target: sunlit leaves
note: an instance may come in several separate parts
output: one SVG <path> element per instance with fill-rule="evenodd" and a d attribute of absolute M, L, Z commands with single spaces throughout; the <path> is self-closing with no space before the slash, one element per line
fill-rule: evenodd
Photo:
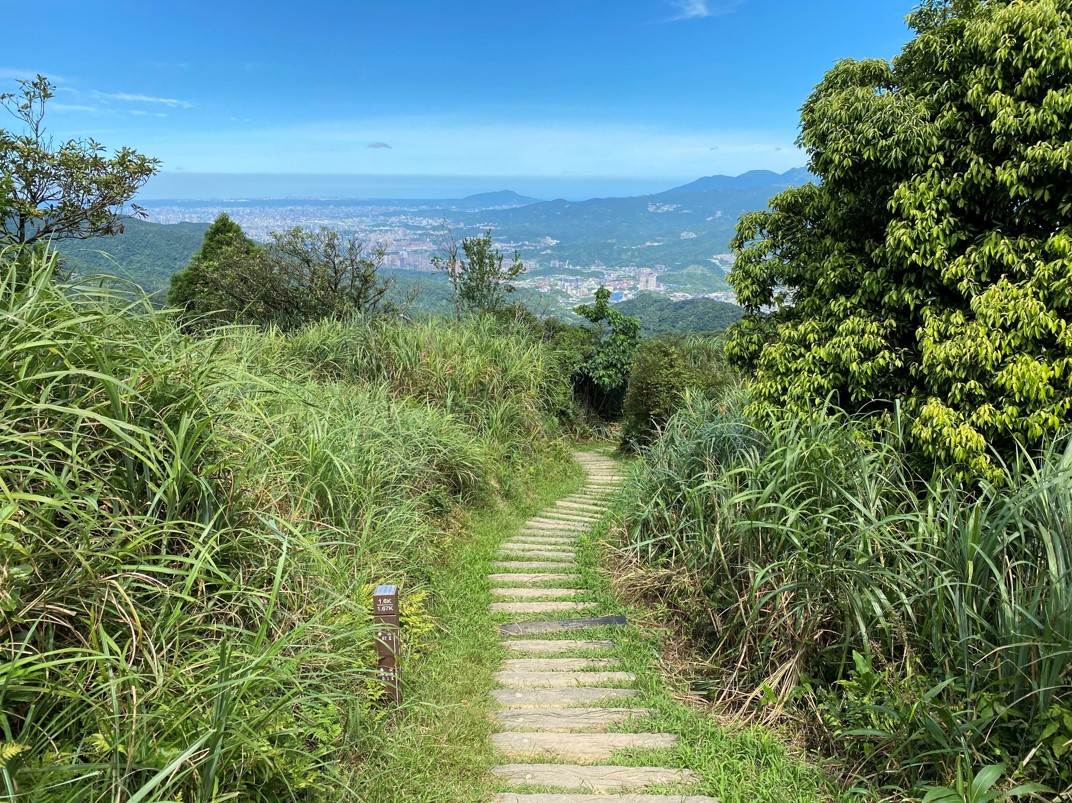
<path fill-rule="evenodd" d="M 772 200 L 770 210 L 743 217 L 734 244 L 738 258 L 731 280 L 750 316 L 730 338 L 729 355 L 757 371 L 756 400 L 761 405 L 808 409 L 830 397 L 858 409 L 882 407 L 871 401 L 899 399 L 912 419 L 911 436 L 925 453 L 978 474 L 990 473 L 989 448 L 1036 443 L 1072 418 L 1072 338 L 1072 242 L 1068 217 L 1072 208 L 1072 12 L 1060 0 L 931 0 L 910 17 L 918 35 L 893 62 L 845 60 L 834 67 L 803 106 L 801 141 L 822 184 L 790 190 Z"/>

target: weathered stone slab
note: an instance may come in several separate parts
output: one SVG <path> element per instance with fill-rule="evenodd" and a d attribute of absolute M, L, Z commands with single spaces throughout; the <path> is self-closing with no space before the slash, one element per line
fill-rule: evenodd
<path fill-rule="evenodd" d="M 560 573 L 496 573 L 488 576 L 489 581 L 493 583 L 528 585 L 536 585 L 541 583 L 569 581 L 575 579 L 575 575 Z"/>
<path fill-rule="evenodd" d="M 552 569 L 558 571 L 569 568 L 573 565 L 559 561 L 554 562 L 548 561 L 530 561 L 518 560 L 516 561 L 495 561 L 490 564 L 491 568 L 512 571 L 518 570 L 539 569 Z"/>
<path fill-rule="evenodd" d="M 536 543 L 546 545 L 568 545 L 577 543 L 578 539 L 576 536 L 536 535 L 532 534 L 528 535 L 521 535 L 519 534 L 505 539 L 502 543 Z"/>
<path fill-rule="evenodd" d="M 540 559 L 564 561 L 573 561 L 576 556 L 575 552 L 543 549 L 517 549 L 504 545 L 495 555 L 500 560 L 515 560 Z"/>
<path fill-rule="evenodd" d="M 500 779 L 514 785 L 547 786 L 562 789 L 581 789 L 596 792 L 612 792 L 639 789 L 656 784 L 684 784 L 695 783 L 698 779 L 695 774 L 687 770 L 677 770 L 653 767 L 633 767 L 606 765 L 600 766 L 588 766 L 564 764 L 504 764 L 492 768 L 492 772 Z"/>
<path fill-rule="evenodd" d="M 580 534 L 586 531 L 578 531 L 574 530 L 548 527 L 543 529 L 529 528 L 523 528 L 518 531 L 518 537 L 524 537 L 535 536 L 568 538 L 575 542 L 578 540 Z"/>
<path fill-rule="evenodd" d="M 600 658 L 596 659 L 586 658 L 521 658 L 519 659 L 508 659 L 504 661 L 502 668 L 506 671 L 539 672 L 548 671 L 577 671 L 601 669 L 608 669 L 617 664 L 617 660 Z"/>
<path fill-rule="evenodd" d="M 547 613 L 584 610 L 595 607 L 594 603 L 586 602 L 560 601 L 545 601 L 541 602 L 506 602 L 492 603 L 490 607 L 492 612 L 499 613 L 514 613 L 518 614 Z"/>
<path fill-rule="evenodd" d="M 531 689 L 548 688 L 569 688 L 581 686 L 596 686 L 609 683 L 626 683 L 635 681 L 635 674 L 628 672 L 617 671 L 533 672 L 501 671 L 495 674 L 496 681 L 503 688 L 527 688 Z"/>
<path fill-rule="evenodd" d="M 554 507 L 566 511 L 575 511 L 579 513 L 598 517 L 607 512 L 608 508 L 594 503 L 573 502 L 565 500 L 561 500 L 556 502 Z"/>
<path fill-rule="evenodd" d="M 590 528 L 586 524 L 570 522 L 562 520 L 544 519 L 529 519 L 521 529 L 520 532 L 529 532 L 549 530 L 560 531 L 564 531 L 567 533 L 581 533 L 586 531 Z"/>
<path fill-rule="evenodd" d="M 605 730 L 608 726 L 631 718 L 645 716 L 651 713 L 650 709 L 627 708 L 574 708 L 546 707 L 526 709 L 508 709 L 492 712 L 492 717 L 497 724 L 511 731 L 537 731 L 551 733 L 592 733 Z"/>
<path fill-rule="evenodd" d="M 491 697 L 504 708 L 521 709 L 580 706 L 590 706 L 600 702 L 616 701 L 620 702 L 634 698 L 637 693 L 634 689 L 624 688 L 587 687 L 575 687 L 556 689 L 543 688 L 539 689 L 498 689 L 491 691 Z"/>
<path fill-rule="evenodd" d="M 606 650 L 614 647 L 614 642 L 609 640 L 593 640 L 549 639 L 527 640 L 516 639 L 502 642 L 506 647 L 514 651 L 541 654 L 552 654 L 564 652 L 571 650 Z"/>
<path fill-rule="evenodd" d="M 720 803 L 719 799 L 705 796 L 657 795 L 635 794 L 598 795 L 586 794 L 525 794 L 508 792 L 496 795 L 493 799 L 493 803 Z"/>
<path fill-rule="evenodd" d="M 511 623 L 500 625 L 500 633 L 504 635 L 537 635 L 572 630 L 576 630 L 602 626 L 624 626 L 628 623 L 626 617 L 622 615 L 609 616 L 590 618 L 581 618 Z"/>
<path fill-rule="evenodd" d="M 491 593 L 495 596 L 531 599 L 535 598 L 550 599 L 560 599 L 573 597 L 582 592 L 580 589 L 566 588 L 502 587 L 491 588 Z"/>
<path fill-rule="evenodd" d="M 678 737 L 671 734 L 645 733 L 553 733 L 531 732 L 502 732 L 491 735 L 492 743 L 495 748 L 511 758 L 550 757 L 573 761 L 591 761 L 609 758 L 617 751 L 625 749 L 663 749 L 675 747 Z"/>

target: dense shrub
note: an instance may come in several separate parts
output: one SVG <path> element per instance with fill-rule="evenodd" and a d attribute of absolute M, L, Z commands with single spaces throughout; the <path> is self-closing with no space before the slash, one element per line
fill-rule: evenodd
<path fill-rule="evenodd" d="M 907 468 L 898 423 L 875 439 L 842 414 L 776 420 L 758 431 L 743 414 L 746 396 L 738 390 L 719 400 L 693 399 L 672 417 L 633 477 L 625 547 L 694 638 L 728 704 L 747 707 L 791 705 L 817 745 L 839 754 L 847 764 L 883 785 L 912 789 L 949 781 L 958 769 L 1005 763 L 1013 772 L 1063 789 L 1072 784 L 1072 766 L 1067 762 L 1072 721 L 1072 442 L 1066 436 L 1002 466 L 1000 481 L 970 488 L 946 473 L 925 481 Z"/>
<path fill-rule="evenodd" d="M 682 404 L 688 390 L 717 397 L 734 378 L 724 359 L 721 338 L 706 336 L 665 336 L 644 341 L 639 345 L 630 373 L 623 407 L 622 447 L 627 450 L 645 446 L 651 441 L 677 408 Z"/>
<path fill-rule="evenodd" d="M 445 322 L 407 330 L 324 324 L 315 338 L 291 338 L 234 328 L 193 340 L 145 301 L 85 287 L 56 286 L 45 263 L 27 285 L 14 282 L 14 270 L 0 276 L 0 786 L 6 796 L 29 800 L 307 800 L 348 798 L 344 780 L 370 713 L 372 645 L 366 590 L 376 581 L 402 581 L 416 589 L 445 543 L 447 513 L 496 494 L 503 458 L 522 452 L 537 459 L 555 434 L 535 395 L 552 386 L 539 347 L 520 347 L 473 324 L 444 332 Z M 487 354 L 464 366 L 428 366 L 424 357 L 447 350 L 460 357 L 476 337 Z M 369 373 L 357 368 L 372 337 L 379 368 Z"/>

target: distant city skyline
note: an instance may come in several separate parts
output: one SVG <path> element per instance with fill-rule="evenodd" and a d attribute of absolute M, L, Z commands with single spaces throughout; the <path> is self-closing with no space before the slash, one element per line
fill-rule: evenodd
<path fill-rule="evenodd" d="M 10 37 L 0 58 L 0 92 L 15 91 L 17 79 L 44 73 L 58 86 L 45 121 L 56 138 L 92 137 L 111 149 L 126 145 L 162 160 L 162 173 L 145 188 L 143 198 L 324 196 L 349 183 L 370 188 L 349 197 L 450 197 L 505 188 L 542 198 L 645 194 L 711 174 L 735 175 L 755 168 L 781 172 L 804 164 L 805 156 L 795 145 L 799 106 L 838 58 L 892 58 L 912 35 L 903 20 L 916 4 L 905 0 L 828 0 L 807 4 L 792 0 L 620 0 L 579 4 L 569 0 L 510 3 L 479 0 L 450 4 L 419 0 L 374 4 L 313 0 L 300 6 L 275 0 L 198 3 L 57 0 L 51 5 L 47 47 L 34 37 Z"/>

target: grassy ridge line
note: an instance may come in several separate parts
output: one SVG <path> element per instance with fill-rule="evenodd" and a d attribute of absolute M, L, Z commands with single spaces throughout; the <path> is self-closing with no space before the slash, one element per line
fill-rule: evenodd
<path fill-rule="evenodd" d="M 478 512 L 458 525 L 467 536 L 456 539 L 433 571 L 426 587 L 431 596 L 428 613 L 436 625 L 429 639 L 421 647 L 422 657 L 414 670 L 406 675 L 402 708 L 383 717 L 373 739 L 385 749 L 369 751 L 369 757 L 349 781 L 359 799 L 411 803 L 450 801 L 481 801 L 489 799 L 495 784 L 486 771 L 496 762 L 490 743 L 493 678 L 505 654 L 490 609 L 491 600 L 488 567 L 504 535 L 516 531 L 525 520 L 551 502 L 576 490 L 582 484 L 582 472 L 575 462 L 562 455 L 523 472 L 520 484 L 525 492 L 505 507 Z"/>
<path fill-rule="evenodd" d="M 431 324 L 412 330 L 401 322 L 322 329 L 320 344 L 347 372 L 339 372 L 300 340 L 236 329 L 193 341 L 141 298 L 54 284 L 46 263 L 26 282 L 0 270 L 0 577 L 0 794 L 22 800 L 213 800 L 235 795 L 247 800 L 336 799 L 372 730 L 367 679 L 374 664 L 367 589 L 381 579 L 421 587 L 450 543 L 443 528 L 464 509 L 495 501 L 509 486 L 518 464 L 546 455 L 555 432 L 548 401 L 561 394 L 552 359 L 539 344 L 497 330 L 485 321 Z M 362 369 L 361 348 L 382 358 L 375 371 Z"/>

